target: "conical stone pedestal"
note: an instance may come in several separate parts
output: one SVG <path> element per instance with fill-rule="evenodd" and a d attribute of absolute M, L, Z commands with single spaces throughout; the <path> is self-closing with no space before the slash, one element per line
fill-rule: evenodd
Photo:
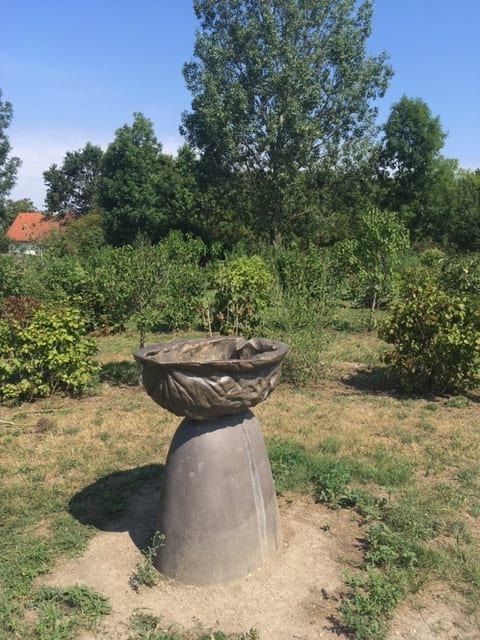
<path fill-rule="evenodd" d="M 179 581 L 194 585 L 205 585 L 224 582 L 244 576 L 263 565 L 266 560 L 282 546 L 281 527 L 271 471 L 259 423 L 251 410 L 242 413 L 199 421 L 186 418 L 180 424 L 171 443 L 167 459 L 160 499 L 160 512 L 157 529 L 165 538 L 155 560 L 155 565 L 162 574 Z"/>

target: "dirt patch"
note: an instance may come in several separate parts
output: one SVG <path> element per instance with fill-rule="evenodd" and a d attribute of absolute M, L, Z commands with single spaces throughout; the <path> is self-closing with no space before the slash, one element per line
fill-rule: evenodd
<path fill-rule="evenodd" d="M 95 632 L 83 632 L 79 640 L 126 639 L 135 636 L 130 622 L 135 612 L 143 612 L 161 619 L 163 628 L 179 631 L 221 630 L 227 633 L 247 631 L 253 627 L 259 632 L 261 640 L 336 640 L 351 637 L 338 625 L 338 607 L 345 591 L 344 572 L 352 569 L 362 559 L 362 542 L 365 532 L 356 513 L 346 510 L 331 510 L 307 497 L 296 495 L 279 499 L 284 538 L 283 550 L 258 571 L 231 583 L 210 587 L 196 587 L 180 584 L 160 577 L 159 584 L 151 588 L 142 586 L 137 593 L 131 586 L 138 563 L 143 561 L 141 549 L 145 547 L 154 528 L 159 491 L 160 466 L 153 474 L 148 467 L 142 477 L 148 477 L 140 491 L 134 495 L 122 516 L 103 526 L 93 512 L 83 513 L 85 524 L 103 529 L 93 539 L 83 557 L 59 562 L 53 572 L 42 579 L 42 584 L 57 586 L 86 585 L 107 597 L 112 605 L 112 612 Z M 441 584 L 430 584 L 419 594 L 410 597 L 396 612 L 387 640 L 478 640 L 480 636 L 478 624 L 465 613 L 466 607 L 461 597 Z M 76 512 L 73 500 L 70 511 L 82 520 Z M 117 495 L 108 484 L 110 497 Z M 135 481 L 127 474 L 126 481 Z"/>
<path fill-rule="evenodd" d="M 98 638 L 127 639 L 132 633 L 130 618 L 138 610 L 160 617 L 166 627 L 181 630 L 204 629 L 240 632 L 255 628 L 262 639 L 289 640 L 333 639 L 345 636 L 335 623 L 338 605 L 344 588 L 343 573 L 348 566 L 361 558 L 362 529 L 355 515 L 346 511 L 333 511 L 315 504 L 308 498 L 281 499 L 280 507 L 284 536 L 284 550 L 257 571 L 232 583 L 210 587 L 194 587 L 163 579 L 153 588 L 142 587 L 138 593 L 131 589 L 130 580 L 143 556 L 139 548 L 141 540 L 146 538 L 152 523 L 158 488 L 150 487 L 137 496 L 128 514 L 109 531 L 102 531 L 93 539 L 83 558 L 65 561 L 43 580 L 43 584 L 62 586 L 85 584 L 109 598 L 113 611 L 96 633 L 88 632 L 81 636 L 83 640 Z"/>
<path fill-rule="evenodd" d="M 460 596 L 440 583 L 434 583 L 424 589 L 422 593 L 407 599 L 397 611 L 387 640 L 478 640 L 480 636 L 480 630 L 475 620 L 466 613 L 465 603 Z"/>

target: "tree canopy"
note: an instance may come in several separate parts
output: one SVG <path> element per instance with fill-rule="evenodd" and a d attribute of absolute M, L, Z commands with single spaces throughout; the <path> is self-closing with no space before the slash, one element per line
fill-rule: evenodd
<path fill-rule="evenodd" d="M 10 125 L 13 117 L 13 109 L 10 102 L 2 100 L 2 92 L 0 89 L 0 223 L 5 222 L 5 200 L 8 195 L 15 184 L 17 172 L 20 165 L 20 160 L 16 157 L 10 157 L 11 146 L 5 131 Z"/>
<path fill-rule="evenodd" d="M 62 166 L 53 165 L 43 173 L 44 179 L 47 186 L 46 199 L 46 205 L 49 213 L 74 213 L 78 215 L 83 215 L 88 213 L 94 208 L 98 185 L 101 174 L 101 165 L 103 152 L 101 148 L 88 142 L 83 149 L 66 153 Z"/>
<path fill-rule="evenodd" d="M 99 185 L 98 201 L 103 213 L 103 220 L 107 240 L 114 245 L 130 244 L 138 234 L 145 234 L 154 242 L 158 242 L 169 230 L 170 214 L 175 202 L 175 176 L 173 158 L 162 153 L 162 148 L 155 135 L 152 122 L 140 113 L 135 113 L 132 125 L 125 125 L 117 130 L 113 141 L 106 150 L 102 164 L 102 178 Z"/>
<path fill-rule="evenodd" d="M 380 158 L 381 169 L 383 176 L 389 184 L 390 198 L 397 206 L 410 204 L 424 192 L 431 177 L 447 134 L 443 131 L 439 117 L 434 117 L 428 105 L 421 98 L 410 98 L 404 95 L 398 102 L 393 105 L 388 119 L 383 128 L 384 133 Z"/>
<path fill-rule="evenodd" d="M 200 26 L 194 49 L 194 60 L 183 66 L 186 83 L 193 96 L 192 111 L 183 114 L 182 130 L 191 146 L 199 151 L 204 170 L 214 180 L 236 179 L 241 174 L 249 174 L 255 208 L 263 213 L 258 221 L 261 230 L 268 230 L 274 239 L 290 228 L 294 220 L 304 215 L 301 202 L 303 173 L 322 163 L 337 163 L 369 131 L 377 113 L 371 101 L 383 95 L 391 74 L 385 55 L 369 56 L 366 52 L 366 43 L 371 31 L 372 1 L 366 0 L 359 5 L 353 0 L 195 0 L 194 7 Z"/>

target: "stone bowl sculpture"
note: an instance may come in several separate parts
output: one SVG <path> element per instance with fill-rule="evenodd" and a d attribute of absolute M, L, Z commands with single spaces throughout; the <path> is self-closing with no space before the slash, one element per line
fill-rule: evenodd
<path fill-rule="evenodd" d="M 250 408 L 267 398 L 279 381 L 283 360 L 289 348 L 285 344 L 261 338 L 221 337 L 178 341 L 145 347 L 133 355 L 142 365 L 143 382 L 147 392 L 157 404 L 184 418 L 179 425 L 171 442 L 162 479 L 156 530 L 164 536 L 164 544 L 160 547 L 154 560 L 155 567 L 163 574 L 184 583 L 196 585 L 217 584 L 245 576 L 263 565 L 271 556 L 282 548 L 282 531 L 271 470 L 260 425 Z"/>
<path fill-rule="evenodd" d="M 289 348 L 283 343 L 261 338 L 246 339 L 239 337 L 218 337 L 203 339 L 178 341 L 145 347 L 133 355 L 143 366 L 142 373 L 144 388 L 156 403 L 177 415 L 198 420 L 236 414 L 256 405 L 267 398 L 278 383 L 280 377 L 282 362 Z"/>

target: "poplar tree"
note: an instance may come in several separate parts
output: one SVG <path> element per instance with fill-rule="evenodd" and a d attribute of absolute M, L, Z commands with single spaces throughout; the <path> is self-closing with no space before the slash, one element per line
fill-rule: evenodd
<path fill-rule="evenodd" d="M 251 200 L 258 230 L 277 242 L 293 228 L 301 225 L 308 209 L 308 173 L 321 165 L 340 163 L 371 130 L 377 113 L 372 101 L 384 95 L 391 73 L 384 53 L 376 56 L 367 54 L 366 44 L 371 31 L 372 1 L 338 0 L 194 0 L 194 9 L 200 24 L 195 43 L 193 60 L 184 65 L 184 77 L 193 97 L 191 111 L 183 114 L 181 131 L 199 156 L 204 177 L 214 185 L 222 184 L 233 189 L 240 182 L 242 186 L 238 199 Z"/>

